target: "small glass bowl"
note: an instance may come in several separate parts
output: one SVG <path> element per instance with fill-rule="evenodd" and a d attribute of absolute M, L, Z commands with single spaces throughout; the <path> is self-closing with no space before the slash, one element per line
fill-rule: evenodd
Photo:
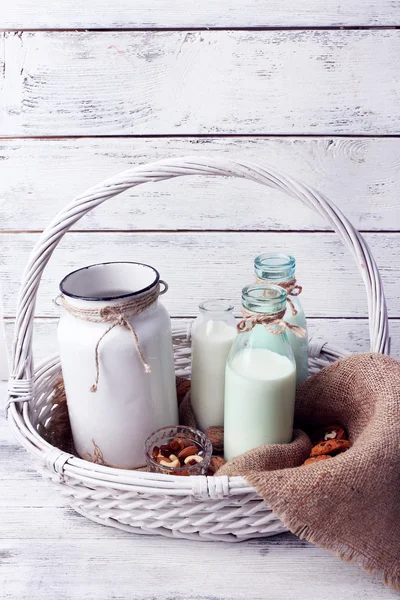
<path fill-rule="evenodd" d="M 183 426 L 168 426 L 159 429 L 149 435 L 145 443 L 145 450 L 146 462 L 151 472 L 181 476 L 200 475 L 205 475 L 208 469 L 212 453 L 212 445 L 210 441 L 204 433 L 196 429 Z M 197 446 L 202 453 L 203 460 L 194 465 L 190 465 L 179 467 L 168 467 L 160 464 L 152 458 L 152 453 L 155 446 L 160 447 L 168 444 L 175 438 L 182 438 Z"/>

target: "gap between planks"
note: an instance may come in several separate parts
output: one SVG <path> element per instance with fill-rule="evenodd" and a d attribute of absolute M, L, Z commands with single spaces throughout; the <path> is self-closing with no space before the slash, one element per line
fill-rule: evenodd
<path fill-rule="evenodd" d="M 356 320 L 361 321 L 368 321 L 368 316 L 307 316 L 307 321 L 317 321 L 324 320 L 329 321 L 333 320 L 348 321 L 352 321 Z M 57 322 L 59 317 L 55 316 L 45 316 L 35 315 L 34 320 L 38 323 L 42 321 L 50 321 Z M 174 320 L 190 320 L 194 319 L 199 315 L 195 315 L 183 316 L 178 316 L 170 315 L 170 318 Z M 12 324 L 15 323 L 15 316 L 4 316 L 4 321 Z M 400 317 L 392 317 L 388 316 L 388 320 L 394 322 L 400 322 Z"/>
<path fill-rule="evenodd" d="M 347 134 L 339 133 L 257 133 L 196 133 L 181 134 L 171 133 L 150 134 L 85 134 L 81 135 L 77 134 L 71 135 L 20 135 L 0 136 L 0 141 L 21 140 L 63 140 L 96 139 L 148 139 L 167 139 L 171 138 L 178 139 L 183 139 L 187 138 L 196 139 L 212 139 L 257 138 L 261 139 L 266 138 L 287 138 L 291 139 L 304 138 L 311 138 L 334 139 L 338 138 L 363 139 L 395 139 L 400 138 L 400 134 L 375 134 L 351 133 Z"/>
<path fill-rule="evenodd" d="M 31 33 L 44 32 L 57 33 L 61 32 L 82 33 L 139 32 L 192 32 L 215 31 L 239 31 L 243 32 L 286 31 L 316 31 L 320 30 L 329 31 L 345 30 L 349 31 L 353 30 L 357 31 L 362 30 L 393 30 L 400 29 L 400 24 L 398 25 L 363 25 L 309 26 L 271 26 L 253 27 L 249 26 L 241 27 L 230 26 L 218 27 L 213 26 L 207 27 L 157 27 L 140 27 L 134 28 L 132 27 L 90 28 L 14 28 L 0 29 L 0 33 L 18 33 L 22 32 Z"/>
<path fill-rule="evenodd" d="M 313 230 L 299 229 L 272 230 L 266 229 L 204 229 L 200 230 L 196 229 L 170 229 L 162 230 L 158 229 L 154 230 L 146 229 L 74 229 L 72 228 L 67 231 L 73 233 L 85 234 L 102 233 L 108 234 L 112 233 L 133 234 L 171 234 L 194 233 L 198 234 L 221 233 L 230 233 L 234 234 L 243 233 L 264 233 L 279 234 L 286 233 L 291 234 L 295 233 L 304 234 L 327 234 L 336 235 L 336 231 L 329 229 L 317 229 Z M 44 229 L 0 229 L 0 234 L 39 234 L 43 233 Z M 391 234 L 398 235 L 400 230 L 392 230 L 382 229 L 378 230 L 370 229 L 357 229 L 358 232 L 364 234 L 373 234 L 377 235 L 384 234 Z"/>

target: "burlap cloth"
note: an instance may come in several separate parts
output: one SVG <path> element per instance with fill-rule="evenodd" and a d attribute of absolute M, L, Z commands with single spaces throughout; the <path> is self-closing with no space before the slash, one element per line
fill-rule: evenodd
<path fill-rule="evenodd" d="M 218 471 L 217 475 L 241 475 L 256 489 L 292 533 L 330 551 L 345 560 L 356 563 L 394 588 L 400 591 L 400 362 L 378 354 L 362 354 L 351 356 L 324 369 L 300 386 L 297 392 L 294 441 L 290 444 L 264 446 L 251 451 L 229 462 Z M 306 432 L 337 422 L 345 426 L 353 445 L 350 450 L 331 459 L 306 466 L 300 466 L 309 455 L 312 444 Z M 190 401 L 187 396 L 180 406 L 182 421 L 190 416 Z"/>

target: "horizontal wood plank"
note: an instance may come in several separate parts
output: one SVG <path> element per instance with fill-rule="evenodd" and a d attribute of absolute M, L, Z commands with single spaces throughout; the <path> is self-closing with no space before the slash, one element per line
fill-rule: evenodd
<path fill-rule="evenodd" d="M 57 295 L 59 281 L 71 271 L 85 265 L 116 260 L 132 260 L 154 265 L 171 287 L 164 301 L 172 316 L 191 316 L 196 314 L 199 302 L 207 298 L 223 297 L 231 299 L 239 309 L 242 286 L 253 281 L 253 258 L 263 250 L 291 253 L 296 257 L 298 279 L 304 287 L 302 302 L 308 316 L 362 317 L 367 315 L 367 301 L 361 277 L 353 260 L 334 233 L 218 233 L 115 233 L 70 233 L 64 237 L 45 271 L 39 291 L 36 316 L 54 316 L 60 311 L 53 301 Z M 14 316 L 19 282 L 30 251 L 39 234 L 20 234 L 2 233 L 0 239 L 3 246 L 0 258 L 0 275 L 3 281 L 5 316 Z M 365 236 L 375 255 L 382 275 L 388 301 L 390 317 L 400 316 L 398 300 L 398 274 L 393 265 L 399 264 L 400 234 L 371 234 Z"/>
<path fill-rule="evenodd" d="M 205 155 L 246 160 L 271 166 L 307 182 L 324 193 L 339 206 L 356 227 L 365 230 L 400 230 L 400 218 L 398 192 L 400 185 L 400 139 L 390 138 L 236 138 L 172 138 L 50 139 L 0 140 L 0 202 L 2 214 L 0 230 L 42 230 L 58 211 L 75 196 L 104 179 L 139 164 L 174 156 Z M 328 227 L 322 218 L 291 198 L 248 181 L 227 178 L 195 177 L 142 186 L 106 203 L 83 218 L 74 228 L 87 230 L 130 229 L 150 230 L 199 229 L 257 230 L 261 229 L 284 230 L 319 230 Z"/>
<path fill-rule="evenodd" d="M 369 338 L 368 321 L 364 319 L 354 319 L 308 318 L 309 335 L 324 340 L 339 347 L 355 353 L 369 351 Z M 57 319 L 45 319 L 37 318 L 35 322 L 34 335 L 34 356 L 37 364 L 42 360 L 58 352 L 56 333 Z M 389 324 L 391 339 L 391 355 L 400 359 L 400 319 L 391 319 Z M 15 322 L 11 319 L 6 319 L 6 331 L 8 348 L 11 348 Z M 173 319 L 173 325 L 189 326 L 191 320 L 181 319 Z"/>
<path fill-rule="evenodd" d="M 0 134 L 6 136 L 147 134 L 280 134 L 395 134 L 400 132 L 399 78 L 400 32 L 395 30 L 327 31 L 303 31 L 98 32 L 4 33 L 0 51 L 2 61 L 0 107 L 4 115 L 0 128 Z"/>
<path fill-rule="evenodd" d="M 132 600 L 147 600 L 152 597 L 161 600 L 241 600 L 250 596 L 252 600 L 265 600 L 267 580 L 269 598 L 320 600 L 327 589 L 348 600 L 385 600 L 398 598 L 398 594 L 353 565 L 344 563 L 327 552 L 287 535 L 236 544 L 210 543 L 164 539 L 157 536 L 138 536 L 116 532 L 92 523 L 84 524 L 84 518 L 58 509 L 56 513 L 48 509 L 41 512 L 26 509 L 8 514 L 8 510 L 0 516 L 12 519 L 12 524 L 21 532 L 26 525 L 27 535 L 18 539 L 1 539 L 0 546 L 4 577 L 2 587 L 4 600 L 52 600 L 56 598 L 68 600 Z M 159 556 L 172 558 L 166 559 L 161 573 L 155 571 Z"/>
<path fill-rule="evenodd" d="M 136 0 L 132 2 L 128 0 L 115 0 L 111 3 L 104 0 L 87 0 L 83 3 L 78 0 L 71 0 L 63 4 L 45 0 L 41 0 L 39 4 L 33 0 L 15 0 L 2 6 L 1 23 L 2 28 L 18 29 L 99 28 L 115 29 L 126 28 L 194 28 L 198 27 L 211 28 L 304 26 L 355 26 L 398 25 L 400 21 L 400 5 L 398 0 L 382 0 L 378 3 L 371 0 L 354 0 L 344 3 L 339 0 L 307 0 L 299 3 L 294 0 L 242 0 L 236 3 L 229 0 L 175 0 L 171 2 L 167 0 Z"/>

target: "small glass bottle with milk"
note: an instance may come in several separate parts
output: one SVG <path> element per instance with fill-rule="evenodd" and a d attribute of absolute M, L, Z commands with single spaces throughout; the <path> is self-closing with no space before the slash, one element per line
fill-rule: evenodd
<path fill-rule="evenodd" d="M 285 288 L 287 292 L 287 308 L 284 320 L 288 322 L 299 326 L 307 331 L 306 317 L 300 301 L 298 295 L 301 291 L 300 287 L 296 285 L 295 272 L 296 265 L 295 258 L 288 255 L 272 253 L 265 253 L 256 257 L 254 263 L 255 272 L 258 282 L 275 284 Z M 295 335 L 292 331 L 288 329 L 287 336 L 295 357 L 297 370 L 297 385 L 307 379 L 308 375 L 308 336 L 306 335 L 302 338 Z"/>
<path fill-rule="evenodd" d="M 238 334 L 230 352 L 226 367 L 224 417 L 224 447 L 225 459 L 229 460 L 245 452 L 265 444 L 288 443 L 292 440 L 296 382 L 296 365 L 293 352 L 285 332 L 286 326 L 281 320 L 286 309 L 286 291 L 282 288 L 274 285 L 254 284 L 244 287 L 242 293 L 242 300 L 244 315 L 242 332 Z"/>
<path fill-rule="evenodd" d="M 233 307 L 228 302 L 221 300 L 208 300 L 199 305 L 200 312 L 192 327 L 192 366 L 191 389 L 191 402 L 198 428 L 204 431 L 211 426 L 222 426 L 224 419 L 224 402 L 225 370 L 227 358 L 233 342 L 237 335 L 235 319 L 233 315 Z"/>

